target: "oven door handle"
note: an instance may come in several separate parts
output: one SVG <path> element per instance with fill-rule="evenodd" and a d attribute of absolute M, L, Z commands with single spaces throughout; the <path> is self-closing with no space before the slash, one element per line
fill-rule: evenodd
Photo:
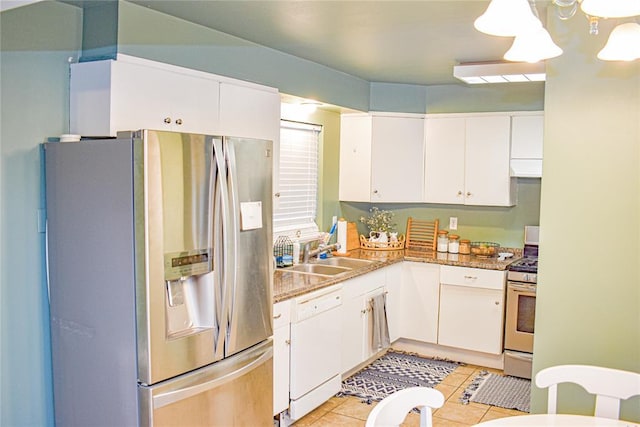
<path fill-rule="evenodd" d="M 508 289 L 519 293 L 529 293 L 533 295 L 535 295 L 535 289 L 532 289 L 532 287 L 528 285 L 523 285 L 511 282 L 509 282 L 508 285 Z"/>
<path fill-rule="evenodd" d="M 508 352 L 508 356 L 514 359 L 530 363 L 533 359 L 533 355 L 528 353 L 526 354 L 514 352 Z"/>

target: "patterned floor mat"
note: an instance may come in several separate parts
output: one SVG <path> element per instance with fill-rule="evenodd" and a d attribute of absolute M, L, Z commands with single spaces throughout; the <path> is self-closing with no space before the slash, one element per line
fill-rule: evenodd
<path fill-rule="evenodd" d="M 430 359 L 411 354 L 397 352 L 392 350 L 373 362 L 362 370 L 343 381 L 341 391 L 338 396 L 346 395 L 359 397 L 367 401 L 379 401 L 396 391 L 415 386 L 434 387 L 461 364 L 454 362 Z"/>
<path fill-rule="evenodd" d="M 490 373 L 483 371 L 475 378 L 473 382 L 465 391 L 460 399 L 461 403 L 466 404 L 470 401 L 510 409 L 514 409 L 525 412 L 530 412 L 530 399 L 531 381 L 529 380 L 510 376 L 504 376 Z"/>

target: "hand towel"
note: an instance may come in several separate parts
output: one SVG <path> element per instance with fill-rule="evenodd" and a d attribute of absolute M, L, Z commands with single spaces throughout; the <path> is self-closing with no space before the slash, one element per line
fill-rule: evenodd
<path fill-rule="evenodd" d="M 372 347 L 375 351 L 390 347 L 390 341 L 386 311 L 386 294 L 383 293 L 374 297 L 369 301 L 372 317 L 372 335 L 371 339 Z"/>

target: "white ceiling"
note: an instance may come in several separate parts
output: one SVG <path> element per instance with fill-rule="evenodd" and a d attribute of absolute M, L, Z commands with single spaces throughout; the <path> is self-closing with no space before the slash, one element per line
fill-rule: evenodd
<path fill-rule="evenodd" d="M 460 83 L 452 75 L 454 65 L 461 62 L 498 61 L 512 43 L 512 39 L 488 36 L 475 30 L 472 23 L 487 7 L 490 0 L 357 1 L 353 0 L 333 1 L 291 1 L 269 0 L 257 1 L 225 0 L 132 0 L 132 2 L 287 53 L 316 62 L 368 81 L 428 85 Z M 546 0 L 539 0 L 537 8 L 541 17 L 546 15 Z"/>

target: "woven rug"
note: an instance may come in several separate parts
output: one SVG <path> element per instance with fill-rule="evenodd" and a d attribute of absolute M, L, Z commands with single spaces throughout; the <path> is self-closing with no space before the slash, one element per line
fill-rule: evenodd
<path fill-rule="evenodd" d="M 392 350 L 370 364 L 363 369 L 342 382 L 342 390 L 336 396 L 354 396 L 362 398 L 366 402 L 378 401 L 395 392 L 409 387 L 420 386 L 433 388 L 438 384 L 460 364 L 455 362 L 425 358 L 412 354 L 396 352 Z"/>
<path fill-rule="evenodd" d="M 530 399 L 531 381 L 529 380 L 510 376 L 503 376 L 483 371 L 476 377 L 472 383 L 465 391 L 460 399 L 461 403 L 466 404 L 470 401 L 510 409 L 514 409 L 525 412 L 530 412 Z"/>

